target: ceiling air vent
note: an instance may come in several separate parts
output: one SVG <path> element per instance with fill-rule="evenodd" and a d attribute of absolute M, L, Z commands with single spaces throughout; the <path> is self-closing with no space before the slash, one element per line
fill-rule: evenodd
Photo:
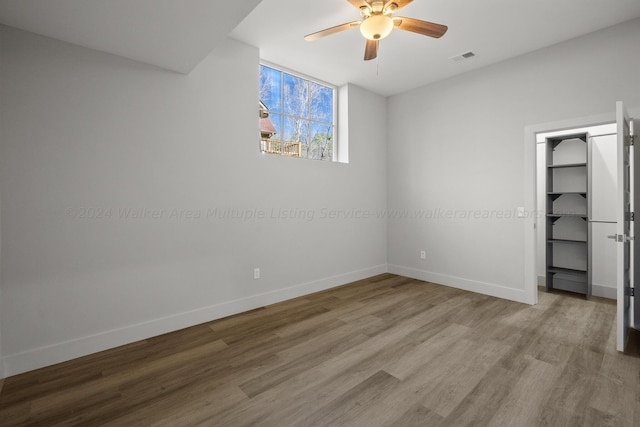
<path fill-rule="evenodd" d="M 452 60 L 456 62 L 464 61 L 465 60 L 472 58 L 476 56 L 474 52 L 470 51 L 463 53 L 450 58 Z"/>

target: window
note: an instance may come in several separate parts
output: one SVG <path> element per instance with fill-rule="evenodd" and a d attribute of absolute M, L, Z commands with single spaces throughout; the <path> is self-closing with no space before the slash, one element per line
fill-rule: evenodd
<path fill-rule="evenodd" d="M 336 97 L 336 88 L 331 86 L 277 69 L 271 66 L 260 65 L 260 92 L 259 96 L 260 148 L 262 152 L 288 156 L 330 161 L 334 160 Z"/>

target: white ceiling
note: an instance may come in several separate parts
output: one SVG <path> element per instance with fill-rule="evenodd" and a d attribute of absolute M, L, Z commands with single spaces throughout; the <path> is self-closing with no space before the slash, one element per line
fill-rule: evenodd
<path fill-rule="evenodd" d="M 383 95 L 391 95 L 548 46 L 635 18 L 640 16 L 640 0 L 416 0 L 395 14 L 448 25 L 450 30 L 440 39 L 434 39 L 412 33 L 394 30 L 389 37 L 381 41 L 377 60 L 363 62 L 365 40 L 356 28 L 312 42 L 303 41 L 304 35 L 329 27 L 359 19 L 359 12 L 345 0 L 262 0 L 261 4 L 231 33 L 231 37 L 260 48 L 263 59 L 337 85 L 350 82 Z M 449 58 L 470 50 L 476 53 L 478 57 L 462 62 L 453 62 Z"/>
<path fill-rule="evenodd" d="M 260 48 L 262 59 L 338 85 L 350 82 L 383 95 L 391 95 L 579 36 L 625 21 L 640 17 L 640 0 L 417 0 L 395 14 L 449 25 L 449 32 L 439 40 L 397 30 L 381 43 L 378 59 L 364 63 L 364 41 L 357 28 L 310 43 L 303 40 L 304 35 L 332 26 L 359 19 L 359 12 L 344 0 L 0 0 L 0 23 L 83 46 L 141 61 L 175 71 L 188 73 L 230 33 L 231 37 Z M 475 58 L 462 62 L 453 62 L 448 58 L 470 50 L 477 54 Z"/>
<path fill-rule="evenodd" d="M 0 0 L 0 23 L 64 41 L 133 59 L 178 72 L 187 73 L 200 63 L 261 0 L 224 1 L 220 0 Z"/>

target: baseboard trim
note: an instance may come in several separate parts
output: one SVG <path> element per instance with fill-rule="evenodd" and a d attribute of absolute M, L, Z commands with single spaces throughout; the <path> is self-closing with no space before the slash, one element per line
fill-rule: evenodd
<path fill-rule="evenodd" d="M 245 298 L 213 305 L 191 311 L 153 320 L 76 339 L 5 356 L 0 363 L 0 373 L 2 373 L 1 365 L 4 365 L 4 373 L 7 377 L 48 366 L 155 336 L 218 319 L 224 317 L 327 289 L 388 272 L 387 263 L 376 266 L 316 280 L 277 290 L 255 295 Z"/>
<path fill-rule="evenodd" d="M 606 298 L 608 299 L 617 300 L 617 289 L 602 285 L 592 284 L 592 295 L 598 297 Z"/>
<path fill-rule="evenodd" d="M 464 290 L 483 294 L 514 301 L 529 304 L 533 304 L 533 302 L 528 300 L 526 290 L 510 288 L 502 286 L 443 274 L 402 266 L 389 264 L 389 272 L 391 273 L 444 285 Z"/>

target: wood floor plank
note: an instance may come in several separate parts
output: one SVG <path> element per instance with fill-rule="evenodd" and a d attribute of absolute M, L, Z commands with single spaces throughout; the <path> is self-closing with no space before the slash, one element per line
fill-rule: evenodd
<path fill-rule="evenodd" d="M 29 419 L 31 412 L 31 406 L 29 402 L 16 404 L 0 406 L 0 425 L 9 426 L 27 425 L 27 420 Z"/>
<path fill-rule="evenodd" d="M 414 427 L 435 426 L 440 426 L 443 422 L 443 418 L 419 404 L 415 404 L 396 420 L 388 425 L 391 427 Z"/>
<path fill-rule="evenodd" d="M 535 359 L 559 366 L 567 363 L 573 345 L 564 338 L 578 343 L 579 339 L 571 334 L 572 332 L 581 337 L 585 327 L 564 316 L 564 306 L 561 299 L 556 298 L 544 311 L 535 309 L 527 310 L 532 317 L 523 323 L 520 331 L 513 335 L 513 341 L 510 352 L 503 357 L 503 363 L 508 369 L 512 362 L 518 360 L 517 355 L 529 355 Z"/>
<path fill-rule="evenodd" d="M 328 311 L 328 308 L 312 306 L 286 312 L 280 312 L 273 314 L 266 314 L 261 318 L 259 322 L 246 322 L 227 329 L 223 332 L 217 331 L 219 336 L 229 345 L 248 339 L 252 339 L 266 333 L 271 333 L 285 325 L 310 318 Z"/>
<path fill-rule="evenodd" d="M 497 365 L 492 368 L 476 386 L 457 406 L 444 420 L 443 425 L 452 426 L 468 427 L 488 425 L 490 421 L 494 416 L 499 408 L 511 392 L 516 383 L 519 379 L 521 374 L 521 370 L 509 370 Z"/>
<path fill-rule="evenodd" d="M 418 370 L 426 363 L 435 359 L 446 352 L 448 353 L 452 346 L 459 342 L 461 338 L 467 334 L 470 328 L 455 324 L 451 324 L 440 332 L 431 338 L 403 353 L 395 360 L 385 366 L 385 370 L 399 379 L 403 380 L 409 377 Z"/>
<path fill-rule="evenodd" d="M 294 343 L 276 354 L 284 361 L 293 361 L 302 357 L 305 357 L 311 353 L 320 353 L 324 352 L 331 353 L 332 346 L 339 342 L 348 339 L 354 335 L 362 335 L 363 328 L 364 329 L 383 322 L 381 319 L 373 316 L 364 316 L 348 324 L 344 324 L 321 335 L 314 336 L 307 340 L 302 340 L 297 344 Z"/>
<path fill-rule="evenodd" d="M 451 354 L 440 354 L 420 365 L 419 369 L 413 372 L 384 396 L 378 399 L 375 407 L 371 409 L 367 415 L 370 421 L 366 424 L 363 419 L 362 424 L 373 425 L 388 425 L 400 418 L 415 405 L 427 399 L 440 393 L 438 387 L 442 385 L 460 363 L 464 363 L 464 357 L 476 344 L 465 340 L 460 340 L 451 344 Z M 392 362 L 384 366 L 392 366 L 394 357 L 387 357 Z"/>
<path fill-rule="evenodd" d="M 547 400 L 547 395 L 559 372 L 559 368 L 551 364 L 524 355 L 524 357 L 529 366 L 523 372 L 519 379 L 512 388 L 510 394 L 506 396 L 487 426 L 509 426 L 513 425 L 524 426 L 533 426 L 540 425 L 540 415 L 544 413 L 544 404 Z"/>
<path fill-rule="evenodd" d="M 170 394 L 155 402 L 138 409 L 132 410 L 104 424 L 106 426 L 143 425 L 171 426 L 184 425 L 194 425 L 208 418 L 212 412 L 217 412 L 248 398 L 238 387 L 233 386 L 218 388 L 209 384 L 202 384 L 181 393 Z"/>
<path fill-rule="evenodd" d="M 318 365 L 315 369 L 303 373 L 275 386 L 253 398 L 251 402 L 245 403 L 223 415 L 219 422 L 237 425 L 244 420 L 250 425 L 258 421 L 274 425 L 292 423 L 304 414 L 304 404 L 309 401 L 300 396 L 311 393 L 314 404 L 319 405 L 338 396 L 378 371 L 388 361 L 398 356 L 398 342 L 403 340 L 410 332 L 416 329 L 423 323 L 422 319 L 431 316 L 427 311 L 384 330 L 360 344 Z"/>
<path fill-rule="evenodd" d="M 322 350 L 308 353 L 295 358 L 289 362 L 286 366 L 277 367 L 240 385 L 240 387 L 249 397 L 253 397 L 283 382 L 300 374 L 308 371 L 325 361 L 343 353 L 352 348 L 367 341 L 369 338 L 358 332 L 348 335 L 343 335 L 341 339 L 331 340 Z"/>
<path fill-rule="evenodd" d="M 615 325 L 616 319 L 609 303 L 604 303 L 595 305 L 593 313 L 587 320 L 580 345 L 581 346 L 594 352 L 602 353 L 606 352 L 607 340 L 612 329 L 615 330 Z"/>
<path fill-rule="evenodd" d="M 0 425 L 51 425 L 256 426 L 292 426 L 331 425 L 360 426 L 556 426 L 640 426 L 640 344 L 631 345 L 627 355 L 615 351 L 615 304 L 595 297 L 589 300 L 564 293 L 539 293 L 539 305 L 531 306 L 387 273 L 357 282 L 155 337 L 24 374 L 0 380 Z"/>
<path fill-rule="evenodd" d="M 608 414 L 615 417 L 619 414 L 624 412 L 635 405 L 637 398 L 638 389 L 637 384 L 639 372 L 639 363 L 637 359 L 623 355 L 617 356 L 604 354 L 601 369 L 597 372 L 599 381 L 593 392 L 589 406 L 594 409 L 603 414 Z"/>
<path fill-rule="evenodd" d="M 361 306 L 361 304 L 355 303 L 325 312 L 316 316 L 297 322 L 286 324 L 274 331 L 275 334 L 283 338 L 287 338 L 300 333 L 305 333 L 310 330 L 317 328 L 321 324 L 325 323 L 333 325 L 331 329 L 339 327 L 347 323 L 337 318 L 339 313 L 346 313 L 350 311 L 355 310 Z"/>
<path fill-rule="evenodd" d="M 540 414 L 540 423 L 547 425 L 554 423 L 565 425 L 583 425 L 587 409 L 593 394 L 599 384 L 598 372 L 602 363 L 603 355 L 580 347 L 575 347 L 571 353 L 569 360 L 557 377 L 547 395 L 544 413 Z"/>
<path fill-rule="evenodd" d="M 427 394 L 421 401 L 425 407 L 446 418 L 465 398 L 476 386 L 491 370 L 496 364 L 500 357 L 506 353 L 508 345 L 496 342 L 488 341 L 474 349 L 473 353 L 474 357 L 469 359 L 462 363 L 450 367 L 447 371 L 447 375 L 438 384 L 434 384 L 434 391 Z"/>
<path fill-rule="evenodd" d="M 392 389 L 399 384 L 400 380 L 389 374 L 383 371 L 379 371 L 374 374 L 362 382 L 345 393 L 337 397 L 328 404 L 320 408 L 313 412 L 307 417 L 299 421 L 299 425 L 312 426 L 345 425 L 355 425 L 356 420 L 360 420 L 364 417 L 369 418 L 367 411 L 377 404 Z M 371 420 L 372 425 L 376 420 Z"/>
<path fill-rule="evenodd" d="M 280 303 L 267 307 L 262 307 L 246 312 L 222 318 L 210 323 L 209 326 L 214 331 L 221 333 L 233 328 L 237 328 L 242 329 L 242 327 L 251 326 L 255 326 L 255 320 L 259 320 L 259 323 L 263 323 L 271 318 L 275 318 L 283 313 L 287 314 L 295 311 L 299 308 L 309 307 L 310 303 L 308 299 L 304 298 L 298 298 L 284 303 Z"/>
<path fill-rule="evenodd" d="M 620 418 L 617 415 L 606 412 L 602 412 L 590 407 L 586 410 L 584 422 L 583 426 L 594 427 L 621 427 L 626 425 L 631 426 L 638 424 L 624 424 Z"/>
<path fill-rule="evenodd" d="M 93 403 L 92 398 L 101 399 L 114 394 L 120 395 L 120 388 L 128 383 L 145 381 L 168 369 L 173 369 L 175 363 L 187 364 L 196 359 L 213 352 L 219 351 L 227 346 L 222 341 L 213 341 L 207 345 L 199 347 L 193 350 L 155 361 L 135 370 L 123 371 L 115 375 L 103 377 L 98 380 L 85 383 L 67 390 L 57 392 L 47 396 L 36 399 L 31 403 L 31 411 L 38 414 L 57 411 L 61 408 L 71 407 L 78 402 L 85 401 Z"/>

